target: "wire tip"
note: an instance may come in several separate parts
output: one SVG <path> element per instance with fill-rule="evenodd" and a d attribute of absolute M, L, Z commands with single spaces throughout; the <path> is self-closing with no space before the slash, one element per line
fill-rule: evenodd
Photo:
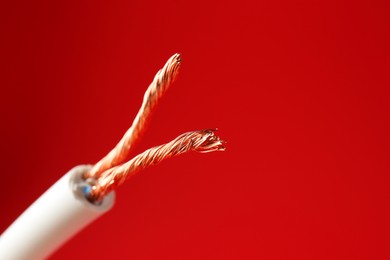
<path fill-rule="evenodd" d="M 182 58 L 181 54 L 177 53 L 172 56 L 174 61 L 178 63 L 180 63 L 182 60 Z"/>
<path fill-rule="evenodd" d="M 161 89 L 165 90 L 168 86 L 170 84 L 175 80 L 178 74 L 180 67 L 182 59 L 180 54 L 177 53 L 172 56 L 169 59 L 166 63 L 164 67 L 157 73 L 156 78 L 159 82 L 157 85 L 161 87 Z"/>
<path fill-rule="evenodd" d="M 203 153 L 205 153 L 217 151 L 224 151 L 227 149 L 224 145 L 225 141 L 221 140 L 219 136 L 215 135 L 215 133 L 217 130 L 216 128 L 214 129 L 208 129 L 201 131 L 200 131 L 203 136 L 204 134 L 205 139 L 204 140 L 200 146 L 196 148 L 196 151 Z"/>

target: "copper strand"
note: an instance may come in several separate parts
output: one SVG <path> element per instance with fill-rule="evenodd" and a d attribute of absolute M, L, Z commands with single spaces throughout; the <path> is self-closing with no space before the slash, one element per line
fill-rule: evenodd
<path fill-rule="evenodd" d="M 106 170 L 116 166 L 124 162 L 132 151 L 136 143 L 141 138 L 150 119 L 152 113 L 160 99 L 175 79 L 178 73 L 181 61 L 181 54 L 175 54 L 168 60 L 162 69 L 158 71 L 152 82 L 149 86 L 144 95 L 143 102 L 131 126 L 116 146 L 109 153 L 93 166 L 91 170 L 85 174 L 84 179 L 93 178 L 98 179 L 101 174 Z"/>
<path fill-rule="evenodd" d="M 136 156 L 128 162 L 118 166 L 109 169 L 103 172 L 98 179 L 96 184 L 92 188 L 90 195 L 91 199 L 95 201 L 98 201 L 111 191 L 115 189 L 123 183 L 126 179 L 149 166 L 157 164 L 166 159 L 191 151 L 195 151 L 203 153 L 225 150 L 224 143 L 219 137 L 214 134 L 215 129 L 208 129 L 199 131 L 189 132 L 181 135 L 172 141 L 166 144 L 151 148 Z"/>

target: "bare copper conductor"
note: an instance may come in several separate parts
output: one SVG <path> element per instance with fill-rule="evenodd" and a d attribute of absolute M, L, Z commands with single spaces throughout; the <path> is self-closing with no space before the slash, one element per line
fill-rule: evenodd
<path fill-rule="evenodd" d="M 131 126 L 119 142 L 109 153 L 93 166 L 89 172 L 85 174 L 84 178 L 99 178 L 100 174 L 104 171 L 120 164 L 126 160 L 136 144 L 142 136 L 148 122 L 158 102 L 165 92 L 176 78 L 180 66 L 181 58 L 181 54 L 174 54 L 166 63 L 162 69 L 158 71 L 152 82 L 149 86 L 144 95 L 143 102 Z"/>
<path fill-rule="evenodd" d="M 100 174 L 96 184 L 92 189 L 90 195 L 93 200 L 98 201 L 102 198 L 109 192 L 115 189 L 123 183 L 126 179 L 149 166 L 157 164 L 164 160 L 191 151 L 195 151 L 203 153 L 218 151 L 225 151 L 224 142 L 219 137 L 215 135 L 213 129 L 190 132 L 181 135 L 172 141 L 166 144 L 151 148 L 136 156 L 128 162 L 118 166 L 109 169 Z"/>
<path fill-rule="evenodd" d="M 219 137 L 214 134 L 215 130 L 212 129 L 190 132 L 181 135 L 172 141 L 166 144 L 151 148 L 142 153 L 125 163 L 134 148 L 135 144 L 139 141 L 145 130 L 147 124 L 157 104 L 162 96 L 176 78 L 181 62 L 181 58 L 180 54 L 175 54 L 169 59 L 161 70 L 160 69 L 146 91 L 144 96 L 142 105 L 135 118 L 131 126 L 116 146 L 108 154 L 92 167 L 92 169 L 83 176 L 90 188 L 86 196 L 92 203 L 98 202 L 111 191 L 115 189 L 122 184 L 126 179 L 149 166 L 157 164 L 166 159 L 191 151 L 195 151 L 203 153 L 225 150 L 224 143 Z"/>

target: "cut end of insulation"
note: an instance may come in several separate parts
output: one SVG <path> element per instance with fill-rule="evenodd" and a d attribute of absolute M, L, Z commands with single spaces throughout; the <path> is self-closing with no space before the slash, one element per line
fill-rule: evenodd
<path fill-rule="evenodd" d="M 115 193 L 113 192 L 110 193 L 98 200 L 97 200 L 92 196 L 93 190 L 97 184 L 97 180 L 93 178 L 84 179 L 83 176 L 84 173 L 90 170 L 91 166 L 87 166 L 81 165 L 83 166 L 78 166 L 73 169 L 72 177 L 70 179 L 70 184 L 73 190 L 73 192 L 76 197 L 82 203 L 87 207 L 95 211 L 102 211 L 107 210 L 113 206 L 115 199 Z"/>

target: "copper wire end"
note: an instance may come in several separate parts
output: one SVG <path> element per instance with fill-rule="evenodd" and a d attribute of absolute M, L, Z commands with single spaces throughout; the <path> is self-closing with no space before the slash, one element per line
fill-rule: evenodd
<path fill-rule="evenodd" d="M 128 162 L 118 166 L 109 169 L 100 174 L 100 176 L 97 181 L 96 185 L 92 187 L 90 194 L 91 201 L 99 201 L 107 194 L 122 184 L 126 179 L 149 166 L 157 164 L 166 159 L 191 151 L 195 151 L 203 153 L 218 151 L 225 151 L 224 142 L 219 137 L 215 135 L 215 129 L 207 129 L 209 130 L 204 130 L 185 133 L 168 143 L 155 147 L 151 148 L 136 156 Z"/>
<path fill-rule="evenodd" d="M 122 163 L 127 159 L 133 148 L 142 136 L 153 112 L 162 96 L 175 80 L 179 70 L 181 62 L 181 54 L 174 54 L 166 63 L 163 68 L 158 71 L 152 82 L 149 86 L 144 95 L 143 102 L 131 126 L 116 146 L 109 153 L 93 166 L 91 170 L 84 175 L 84 179 L 93 178 L 98 178 L 106 170 Z"/>

